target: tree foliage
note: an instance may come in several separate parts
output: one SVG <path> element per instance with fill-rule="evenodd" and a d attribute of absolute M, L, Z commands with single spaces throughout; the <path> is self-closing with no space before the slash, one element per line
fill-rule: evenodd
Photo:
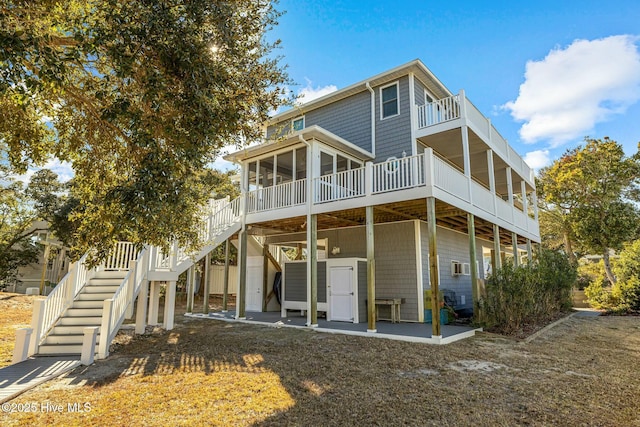
<path fill-rule="evenodd" d="M 50 155 L 72 162 L 75 173 L 74 194 L 78 202 L 70 217 L 77 225 L 74 237 L 80 253 L 89 248 L 110 248 L 113 241 L 122 238 L 166 247 L 174 238 L 184 245 L 197 244 L 195 223 L 210 192 L 204 170 L 224 145 L 239 144 L 261 137 L 259 124 L 267 120 L 269 112 L 283 104 L 287 77 L 277 58 L 272 55 L 275 44 L 266 43 L 265 34 L 276 22 L 279 15 L 267 0 L 237 0 L 230 2 L 203 0 L 180 1 L 52 0 L 37 1 L 5 0 L 0 8 L 0 137 L 8 147 L 7 156 L 15 170 L 23 171 L 32 163 L 41 163 Z"/>
<path fill-rule="evenodd" d="M 585 139 L 585 145 L 568 151 L 550 166 L 540 172 L 538 187 L 544 210 L 556 213 L 556 221 L 565 237 L 565 242 L 575 238 L 585 250 L 603 255 L 606 274 L 611 284 L 615 283 L 615 277 L 610 269 L 609 254 L 611 249 L 619 250 L 623 243 L 633 239 L 638 233 L 639 212 L 634 202 L 638 201 L 638 180 L 640 176 L 640 166 L 637 155 L 630 157 L 625 156 L 621 145 L 605 137 L 604 139 Z M 565 251 L 572 253 L 572 249 L 565 244 Z"/>

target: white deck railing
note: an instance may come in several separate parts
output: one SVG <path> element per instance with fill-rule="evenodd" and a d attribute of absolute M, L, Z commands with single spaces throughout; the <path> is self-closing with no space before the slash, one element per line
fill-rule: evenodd
<path fill-rule="evenodd" d="M 299 205 L 306 203 L 306 179 L 301 179 L 284 183 L 269 187 L 261 188 L 247 192 L 247 213 L 259 212 L 289 207 Z"/>
<path fill-rule="evenodd" d="M 461 172 L 437 156 L 434 156 L 434 185 L 439 188 L 465 201 L 469 201 L 469 189 L 468 178 Z"/>
<path fill-rule="evenodd" d="M 381 163 L 373 164 L 372 179 L 372 193 L 378 193 L 401 190 L 417 186 L 421 186 L 425 184 L 425 171 L 424 154 L 420 154 L 415 156 L 404 157 L 399 159 L 392 159 Z"/>
<path fill-rule="evenodd" d="M 140 290 L 140 287 L 145 278 L 149 265 L 149 250 L 143 249 L 139 254 L 137 258 L 129 263 L 131 267 L 118 288 L 112 297 L 104 301 L 103 305 L 102 320 L 98 353 L 100 358 L 107 357 L 110 344 L 115 337 L 126 316 L 128 309 L 135 299 Z"/>
<path fill-rule="evenodd" d="M 320 203 L 357 197 L 365 195 L 365 168 L 360 168 L 343 171 L 333 174 L 321 176 L 314 179 L 314 203 Z"/>
<path fill-rule="evenodd" d="M 85 254 L 62 279 L 56 286 L 46 299 L 34 301 L 34 307 L 32 319 L 32 327 L 34 332 L 32 333 L 29 353 L 33 354 L 37 353 L 38 347 L 49 331 L 64 312 L 68 308 L 72 305 L 75 298 L 85 284 L 91 277 L 95 273 L 96 269 L 89 269 L 86 264 L 87 254 Z"/>
<path fill-rule="evenodd" d="M 418 123 L 418 129 L 436 125 L 448 121 L 456 119 L 460 117 L 460 106 L 458 94 L 453 96 L 436 100 L 433 102 L 422 105 L 417 107 Z"/>

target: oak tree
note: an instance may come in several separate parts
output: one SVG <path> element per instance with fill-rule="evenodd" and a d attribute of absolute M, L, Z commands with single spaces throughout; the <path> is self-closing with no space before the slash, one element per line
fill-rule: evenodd
<path fill-rule="evenodd" d="M 566 232 L 588 250 L 603 256 L 606 275 L 610 283 L 614 284 L 616 280 L 610 265 L 610 250 L 619 250 L 624 243 L 635 239 L 638 234 L 638 227 L 640 216 L 637 208 L 640 167 L 638 156 L 626 156 L 621 145 L 615 141 L 606 137 L 602 139 L 585 138 L 585 145 L 569 150 L 550 166 L 541 170 L 538 182 L 540 197 L 544 203 L 554 209 L 561 215 L 563 224 L 570 227 Z M 568 245 L 565 250 L 571 251 Z"/>
<path fill-rule="evenodd" d="M 32 164 L 39 164 L 52 155 L 72 163 L 75 172 L 74 191 L 79 203 L 70 215 L 77 226 L 74 237 L 78 254 L 89 248 L 98 248 L 97 256 L 104 255 L 114 240 L 123 239 L 167 247 L 175 238 L 183 245 L 197 245 L 196 222 L 210 192 L 203 172 L 225 145 L 246 143 L 262 136 L 260 126 L 271 112 L 286 102 L 287 74 L 274 52 L 277 42 L 267 42 L 266 34 L 280 16 L 269 0 L 214 1 L 210 0 L 148 0 L 132 1 L 110 0 L 3 0 L 0 6 L 0 138 L 8 148 L 5 154 L 15 171 L 23 171 Z"/>

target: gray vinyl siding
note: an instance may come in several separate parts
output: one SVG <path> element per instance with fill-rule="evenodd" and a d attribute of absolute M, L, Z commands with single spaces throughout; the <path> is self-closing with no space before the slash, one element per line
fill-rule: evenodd
<path fill-rule="evenodd" d="M 401 319 L 418 321 L 418 300 L 415 247 L 415 230 L 413 221 L 384 224 L 377 224 L 374 229 L 375 243 L 376 275 L 376 298 L 404 298 L 405 302 L 401 307 Z M 319 232 L 319 238 L 329 238 L 328 248 L 338 246 L 342 250 L 339 254 L 330 258 L 344 258 L 357 257 L 366 258 L 366 239 L 365 226 Z M 384 318 L 390 318 L 390 307 L 380 307 L 380 316 Z M 363 295 L 366 300 L 366 287 Z"/>
<path fill-rule="evenodd" d="M 322 107 L 301 113 L 305 118 L 305 128 L 317 125 L 334 134 L 367 151 L 371 151 L 371 93 L 365 90 L 356 94 Z M 267 138 L 286 135 L 290 130 L 291 120 L 288 119 L 267 128 Z"/>
<path fill-rule="evenodd" d="M 359 298 L 358 303 L 358 314 L 359 322 L 367 322 L 367 306 L 366 302 L 367 296 L 367 262 L 359 261 L 357 263 L 358 272 L 357 270 L 357 285 Z"/>
<path fill-rule="evenodd" d="M 372 151 L 371 142 L 371 95 L 369 91 L 364 91 L 326 106 L 310 111 L 305 114 L 305 127 L 309 127 L 317 125 L 330 132 L 350 142 L 367 151 Z"/>
<path fill-rule="evenodd" d="M 307 279 L 306 274 L 307 264 L 304 262 L 296 262 L 294 263 L 285 263 L 285 275 L 284 300 L 300 302 L 306 301 L 307 289 Z M 324 303 L 327 301 L 326 282 L 326 262 L 322 261 L 318 263 L 318 302 Z"/>
<path fill-rule="evenodd" d="M 425 99 L 424 95 L 425 87 L 422 83 L 422 82 L 415 78 L 414 83 L 414 90 L 415 104 L 418 105 L 424 105 L 425 103 Z"/>
<path fill-rule="evenodd" d="M 399 79 L 399 86 L 400 114 L 396 116 L 381 119 L 380 112 L 380 107 L 381 88 L 388 85 L 375 87 L 376 99 L 375 107 L 376 111 L 376 157 L 375 162 L 382 162 L 391 157 L 401 158 L 404 151 L 408 156 L 412 154 L 411 125 L 411 108 L 409 100 L 409 77 L 406 76 Z"/>

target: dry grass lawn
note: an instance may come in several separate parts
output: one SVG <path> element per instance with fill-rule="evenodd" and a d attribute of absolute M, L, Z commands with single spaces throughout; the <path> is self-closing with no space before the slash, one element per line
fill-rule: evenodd
<path fill-rule="evenodd" d="M 15 342 L 16 334 L 16 330 L 20 328 L 30 327 L 32 312 L 32 308 L 34 299 L 43 297 L 9 293 L 0 293 L 0 368 L 11 364 Z"/>
<path fill-rule="evenodd" d="M 483 426 L 548 425 L 640 426 L 640 317 L 570 318 L 528 343 L 487 333 L 450 345 L 438 346 L 230 323 L 208 320 L 191 320 L 178 316 L 179 324 L 170 332 L 150 328 L 147 334 L 135 337 L 123 331 L 110 357 L 29 391 L 12 402 L 19 404 L 50 402 L 64 407 L 63 413 L 0 414 L 0 425 L 58 426 L 205 425 L 318 425 L 325 426 L 394 425 Z M 67 403 L 88 403 L 88 413 L 68 413 Z"/>

